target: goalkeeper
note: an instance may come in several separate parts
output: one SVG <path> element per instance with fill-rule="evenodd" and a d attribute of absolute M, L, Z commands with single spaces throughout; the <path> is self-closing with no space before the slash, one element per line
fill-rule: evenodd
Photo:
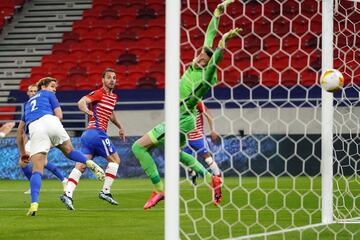
<path fill-rule="evenodd" d="M 235 0 L 227 0 L 218 5 L 210 22 L 207 29 L 204 43 L 203 50 L 193 63 L 186 71 L 183 75 L 180 81 L 180 146 L 184 146 L 186 142 L 186 134 L 190 132 L 195 128 L 196 112 L 196 107 L 198 103 L 211 87 L 217 83 L 216 67 L 222 56 L 222 52 L 225 47 L 226 41 L 236 36 L 242 30 L 237 28 L 232 30 L 225 34 L 219 42 L 217 49 L 213 52 L 212 47 L 213 41 L 216 35 L 219 23 L 219 19 L 227 5 Z M 132 150 L 147 175 L 150 179 L 154 186 L 154 191 L 149 199 L 144 206 L 144 209 L 148 209 L 154 206 L 160 201 L 164 199 L 164 187 L 157 169 L 155 162 L 150 154 L 151 148 L 164 144 L 165 130 L 165 123 L 160 123 L 133 144 Z M 181 151 L 180 154 L 180 161 L 186 166 L 191 168 L 199 175 L 204 177 L 205 181 L 211 185 L 213 193 L 213 202 L 216 206 L 222 200 L 221 189 L 222 179 L 218 176 L 213 176 L 191 155 Z"/>

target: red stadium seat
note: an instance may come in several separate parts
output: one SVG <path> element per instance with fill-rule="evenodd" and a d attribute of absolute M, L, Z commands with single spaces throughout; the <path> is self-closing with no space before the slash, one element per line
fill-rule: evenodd
<path fill-rule="evenodd" d="M 281 73 L 281 84 L 288 87 L 291 87 L 297 84 L 298 84 L 298 78 L 299 80 L 298 73 L 296 72 L 292 69 L 289 69 Z"/>
<path fill-rule="evenodd" d="M 10 113 L 5 115 L 1 114 L 0 116 L 0 120 L 13 120 L 15 119 L 15 115 L 14 114 L 16 111 L 16 106 L 0 106 L 0 112 L 3 113 Z"/>
<path fill-rule="evenodd" d="M 145 89 L 143 88 L 150 89 L 157 88 L 157 83 L 156 78 L 155 78 L 151 76 L 145 75 L 145 76 L 138 78 L 136 84 L 137 88 L 140 88 Z"/>
<path fill-rule="evenodd" d="M 279 84 L 279 73 L 274 70 L 270 69 L 261 73 L 261 83 L 266 86 L 274 86 L 278 84 Z"/>
<path fill-rule="evenodd" d="M 69 44 L 78 43 L 79 41 L 79 33 L 73 32 L 65 32 L 63 36 L 63 41 L 61 41 L 65 44 Z"/>
<path fill-rule="evenodd" d="M 52 53 L 55 55 L 62 56 L 68 55 L 69 54 L 69 50 L 70 46 L 69 44 L 58 43 L 60 44 L 54 44 Z"/>

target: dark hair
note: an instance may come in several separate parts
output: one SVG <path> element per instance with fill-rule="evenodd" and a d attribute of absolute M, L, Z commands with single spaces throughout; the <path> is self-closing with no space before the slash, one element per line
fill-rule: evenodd
<path fill-rule="evenodd" d="M 213 50 L 209 47 L 204 47 L 203 50 L 207 55 L 211 58 L 213 54 Z"/>
<path fill-rule="evenodd" d="M 49 77 L 44 77 L 46 78 L 41 78 L 37 83 L 38 91 L 40 91 L 42 87 L 43 86 L 47 87 L 51 82 L 55 82 L 56 84 L 57 80 L 55 78 Z"/>
<path fill-rule="evenodd" d="M 104 78 L 107 72 L 111 72 L 116 73 L 114 69 L 110 68 L 106 68 L 104 72 L 102 74 L 102 78 Z"/>

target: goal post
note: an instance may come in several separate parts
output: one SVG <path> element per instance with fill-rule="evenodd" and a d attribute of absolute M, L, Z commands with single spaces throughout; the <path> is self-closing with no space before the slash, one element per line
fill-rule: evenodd
<path fill-rule="evenodd" d="M 178 82 L 180 71 L 179 72 L 180 58 L 180 2 L 178 1 L 166 0 L 166 20 L 165 69 L 165 129 L 165 179 L 165 191 L 166 195 L 165 208 L 165 227 L 165 240 L 175 240 L 179 239 L 180 230 L 179 225 L 179 153 L 179 80 Z"/>
<path fill-rule="evenodd" d="M 333 100 L 333 94 L 329 93 L 322 89 L 322 115 L 321 120 L 322 124 L 321 127 L 321 145 L 322 149 L 321 154 L 321 168 L 322 190 L 322 223 L 329 224 L 333 222 L 333 119 L 334 115 Z M 327 69 L 333 68 L 333 20 L 334 0 L 322 0 L 322 5 L 322 73 Z"/>

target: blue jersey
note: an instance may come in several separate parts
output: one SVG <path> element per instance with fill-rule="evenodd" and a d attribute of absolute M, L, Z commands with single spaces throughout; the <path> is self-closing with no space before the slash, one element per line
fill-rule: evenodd
<path fill-rule="evenodd" d="M 27 101 L 25 105 L 24 112 L 22 119 L 26 124 L 27 127 L 31 122 L 32 122 L 46 115 L 55 115 L 54 113 L 54 109 L 60 106 L 57 98 L 56 97 L 54 92 L 46 90 L 41 90 Z"/>

